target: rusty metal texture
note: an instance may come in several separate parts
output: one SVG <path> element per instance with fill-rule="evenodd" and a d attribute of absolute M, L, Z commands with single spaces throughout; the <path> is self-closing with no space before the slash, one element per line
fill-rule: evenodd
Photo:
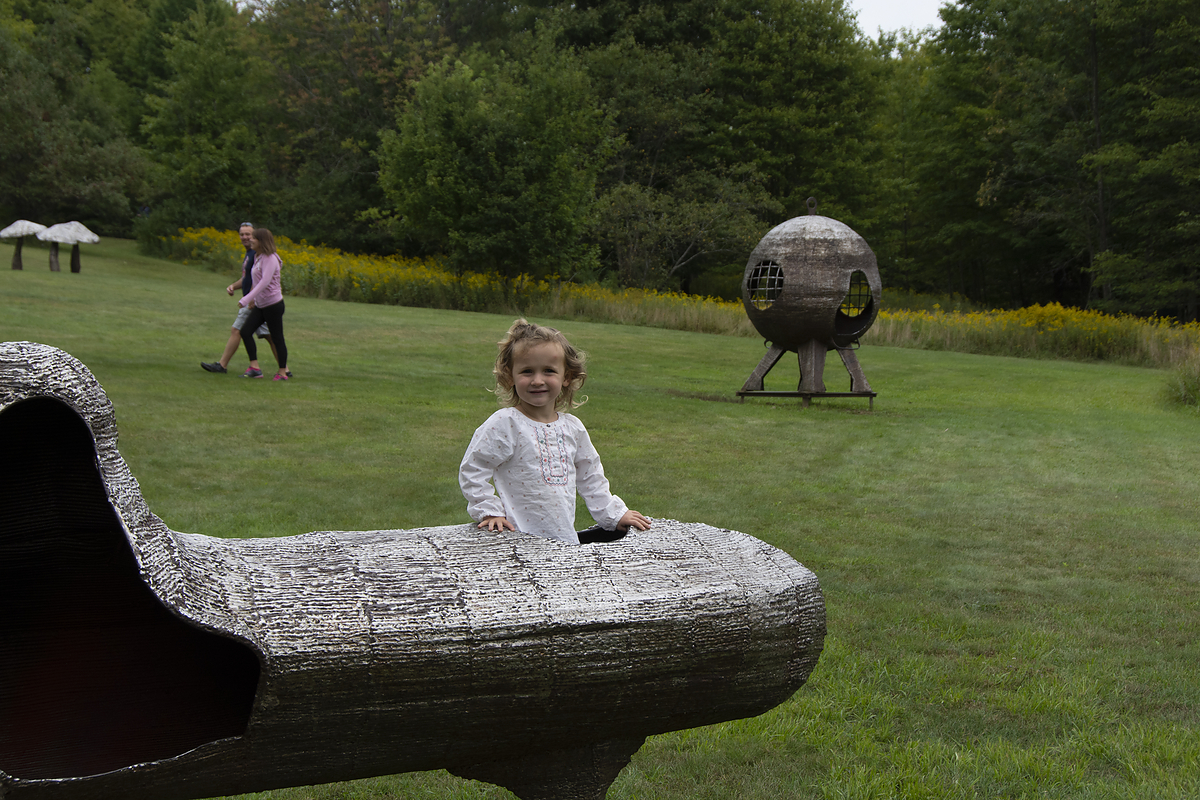
<path fill-rule="evenodd" d="M 785 553 L 743 533 L 665 519 L 612 544 L 573 546 L 522 534 L 482 532 L 472 524 L 411 530 L 327 531 L 265 539 L 221 539 L 172 531 L 150 511 L 119 451 L 114 409 L 97 381 L 79 361 L 54 348 L 20 341 L 0 345 L 0 797 L 13 800 L 102 800 L 133 797 L 196 798 L 439 768 L 507 786 L 523 798 L 599 798 L 647 735 L 759 714 L 787 699 L 808 678 L 820 653 L 826 628 L 823 600 L 816 576 Z"/>

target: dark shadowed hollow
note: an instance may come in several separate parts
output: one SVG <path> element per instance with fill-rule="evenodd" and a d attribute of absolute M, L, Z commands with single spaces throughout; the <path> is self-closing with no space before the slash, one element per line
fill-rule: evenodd
<path fill-rule="evenodd" d="M 200 630 L 169 612 L 144 584 L 121 523 L 109 502 L 99 474 L 93 438 L 82 418 L 59 400 L 38 398 L 17 403 L 0 413 L 0 643 L 0 771 L 21 779 L 61 778 L 91 775 L 179 755 L 207 742 L 243 734 L 248 723 L 259 678 L 258 657 L 244 644 Z"/>

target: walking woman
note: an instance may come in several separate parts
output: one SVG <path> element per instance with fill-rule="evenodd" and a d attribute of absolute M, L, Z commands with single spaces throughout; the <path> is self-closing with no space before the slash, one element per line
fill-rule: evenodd
<path fill-rule="evenodd" d="M 250 315 L 241 331 L 242 339 L 251 364 L 242 377 L 263 378 L 263 373 L 258 364 L 256 346 L 253 336 L 255 330 L 265 322 L 275 347 L 279 368 L 273 379 L 277 381 L 288 380 L 292 375 L 287 368 L 288 354 L 283 331 L 283 317 L 285 308 L 281 286 L 281 261 L 277 253 L 273 236 L 267 228 L 256 228 L 251 239 L 251 246 L 256 255 L 252 271 L 252 290 L 239 301 L 240 306 L 250 308 Z"/>

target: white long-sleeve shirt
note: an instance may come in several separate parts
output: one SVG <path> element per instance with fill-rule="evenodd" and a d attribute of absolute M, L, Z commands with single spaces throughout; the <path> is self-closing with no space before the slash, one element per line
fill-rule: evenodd
<path fill-rule="evenodd" d="M 505 517 L 521 532 L 578 544 L 575 528 L 576 491 L 582 496 L 595 522 L 608 529 L 613 529 L 628 509 L 621 499 L 611 493 L 600 459 L 582 422 L 571 414 L 559 413 L 557 421 L 549 423 L 534 422 L 516 408 L 498 410 L 475 432 L 460 465 L 459 484 L 468 503 L 468 514 L 477 522 L 489 517 Z"/>

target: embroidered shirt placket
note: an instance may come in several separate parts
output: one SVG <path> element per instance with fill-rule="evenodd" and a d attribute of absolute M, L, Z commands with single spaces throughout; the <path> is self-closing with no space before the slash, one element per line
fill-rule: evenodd
<path fill-rule="evenodd" d="M 548 485 L 557 486 L 565 486 L 568 482 L 568 467 L 566 449 L 562 433 L 555 424 L 537 425 L 537 439 L 543 479 Z"/>

